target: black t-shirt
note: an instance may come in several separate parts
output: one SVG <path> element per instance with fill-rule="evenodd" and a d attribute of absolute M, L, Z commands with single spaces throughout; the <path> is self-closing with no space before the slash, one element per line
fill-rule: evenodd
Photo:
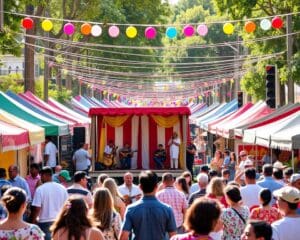
<path fill-rule="evenodd" d="M 193 160 L 196 153 L 196 151 L 197 150 L 195 145 L 191 143 L 187 146 L 187 150 L 194 150 L 195 152 L 194 154 L 189 153 L 191 152 L 186 151 L 186 156 L 187 160 Z"/>

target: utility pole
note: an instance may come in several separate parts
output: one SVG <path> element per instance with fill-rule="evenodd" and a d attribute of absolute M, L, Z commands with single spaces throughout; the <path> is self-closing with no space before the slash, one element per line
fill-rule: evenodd
<path fill-rule="evenodd" d="M 291 73 L 291 61 L 293 53 L 293 38 L 291 34 L 292 34 L 292 14 L 289 14 L 286 16 L 287 20 L 287 26 L 286 30 L 287 38 L 286 36 L 287 54 L 287 64 L 288 72 L 287 70 L 288 76 L 288 103 L 294 103 L 295 98 L 294 95 L 294 84 L 293 79 Z"/>
<path fill-rule="evenodd" d="M 4 30 L 4 5 L 3 0 L 0 0 L 0 32 L 3 32 Z"/>
<path fill-rule="evenodd" d="M 44 34 L 47 39 L 45 42 L 44 62 L 44 89 L 43 87 L 44 95 L 44 101 L 47 102 L 48 102 L 48 87 L 49 77 L 50 73 L 49 68 L 49 33 L 48 31 L 44 31 Z M 49 14 L 47 9 L 45 12 L 45 16 L 48 17 L 49 17 Z"/>

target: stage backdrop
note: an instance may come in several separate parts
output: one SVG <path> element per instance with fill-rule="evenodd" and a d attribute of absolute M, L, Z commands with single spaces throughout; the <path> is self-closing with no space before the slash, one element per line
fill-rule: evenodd
<path fill-rule="evenodd" d="M 131 146 L 132 150 L 136 150 L 132 159 L 132 169 L 153 169 L 154 167 L 153 154 L 159 143 L 163 144 L 167 152 L 167 159 L 165 165 L 166 169 L 170 166 L 169 151 L 167 144 L 174 131 L 178 133 L 182 143 L 180 147 L 180 168 L 185 168 L 185 149 L 187 140 L 189 136 L 188 116 L 190 112 L 189 108 L 183 107 L 177 108 L 112 108 L 114 109 L 92 108 L 90 111 L 90 116 L 92 116 L 92 127 L 94 134 L 92 141 L 94 142 L 93 153 L 94 159 L 97 161 L 102 162 L 105 145 L 111 140 L 121 149 L 127 143 Z M 119 161 L 117 153 L 116 161 Z"/>

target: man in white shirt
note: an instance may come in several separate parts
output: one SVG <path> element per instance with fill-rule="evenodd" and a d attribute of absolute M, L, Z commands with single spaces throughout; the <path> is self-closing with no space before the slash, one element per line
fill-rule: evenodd
<path fill-rule="evenodd" d="M 260 206 L 259 195 L 260 192 L 263 188 L 256 184 L 256 172 L 255 168 L 247 168 L 245 172 L 245 181 L 246 185 L 240 188 L 240 190 L 243 202 L 250 210 L 253 206 Z"/>
<path fill-rule="evenodd" d="M 52 224 L 58 215 L 64 203 L 68 197 L 67 190 L 61 185 L 52 181 L 52 169 L 49 167 L 44 167 L 40 172 L 41 177 L 42 185 L 37 188 L 32 203 L 33 209 L 31 217 L 33 223 L 38 223 L 41 229 L 45 234 L 45 240 L 51 240 L 51 233 L 49 229 Z"/>
<path fill-rule="evenodd" d="M 134 184 L 133 183 L 133 177 L 132 173 L 129 172 L 125 173 L 123 178 L 125 183 L 118 187 L 118 189 L 124 200 L 127 205 L 141 198 L 142 194 L 142 192 L 138 186 Z"/>
<path fill-rule="evenodd" d="M 287 186 L 276 190 L 273 193 L 274 197 L 276 197 L 279 210 L 284 217 L 281 219 L 272 223 L 273 234 L 272 239 L 275 240 L 293 240 L 297 239 L 300 235 L 300 215 L 296 214 L 297 207 L 300 201 L 300 192 L 296 187 Z"/>
<path fill-rule="evenodd" d="M 179 138 L 177 133 L 175 132 L 174 131 L 172 137 L 169 141 L 168 144 L 170 148 L 170 161 L 171 161 L 170 165 L 171 169 L 178 169 L 178 160 L 179 156 L 180 142 L 181 144 L 180 138 Z"/>
<path fill-rule="evenodd" d="M 45 140 L 46 146 L 45 144 L 44 156 L 44 160 L 45 166 L 50 166 L 54 172 L 55 167 L 57 164 L 56 160 L 57 152 L 57 148 L 55 144 L 52 141 L 51 137 L 47 136 L 46 136 Z"/>

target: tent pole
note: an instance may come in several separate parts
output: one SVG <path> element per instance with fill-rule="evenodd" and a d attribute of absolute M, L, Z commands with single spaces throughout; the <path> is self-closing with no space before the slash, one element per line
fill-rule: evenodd
<path fill-rule="evenodd" d="M 98 129 L 96 125 L 97 121 L 97 117 L 96 116 L 92 116 L 91 126 L 90 130 L 91 128 L 91 135 L 90 133 L 91 139 L 92 156 L 92 170 L 95 170 L 95 163 L 97 155 L 96 145 L 96 141 L 97 137 L 95 136 L 98 136 Z"/>
<path fill-rule="evenodd" d="M 60 147 L 60 137 L 59 135 L 57 139 L 58 149 L 57 147 L 58 151 L 58 164 L 60 165 L 61 156 L 59 155 L 61 154 Z"/>
<path fill-rule="evenodd" d="M 183 115 L 182 117 L 182 121 L 183 127 L 182 125 L 183 133 L 183 154 L 184 152 L 183 157 L 183 168 L 185 171 L 186 167 L 186 150 L 187 138 L 187 134 L 188 122 L 187 115 Z"/>
<path fill-rule="evenodd" d="M 294 158 L 294 149 L 292 149 L 292 168 L 294 172 L 295 170 L 295 166 L 294 161 L 295 163 Z"/>

